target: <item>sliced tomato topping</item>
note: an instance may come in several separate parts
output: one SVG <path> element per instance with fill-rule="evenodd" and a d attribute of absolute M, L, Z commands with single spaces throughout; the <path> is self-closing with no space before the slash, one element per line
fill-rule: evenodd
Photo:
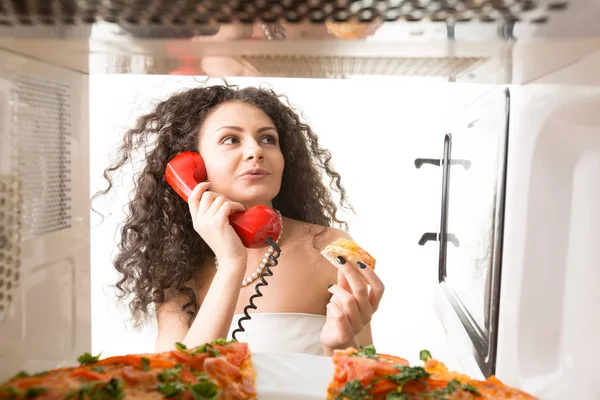
<path fill-rule="evenodd" d="M 178 350 L 171 351 L 171 356 L 180 362 L 185 364 L 194 369 L 200 371 L 204 371 L 204 361 L 209 357 L 209 353 L 190 354 L 192 353 L 185 352 Z"/>
<path fill-rule="evenodd" d="M 182 380 L 186 383 L 196 383 L 197 379 L 196 378 L 189 370 L 185 369 L 181 371 L 180 376 Z"/>
<path fill-rule="evenodd" d="M 242 376 L 240 371 L 237 367 L 233 365 L 223 358 L 210 358 L 205 361 L 205 373 L 210 377 L 215 379 L 219 382 L 224 383 L 228 381 L 235 380 L 241 380 Z"/>
<path fill-rule="evenodd" d="M 72 377 L 80 377 L 87 380 L 94 381 L 100 381 L 107 382 L 111 379 L 108 375 L 88 369 L 88 368 L 81 367 L 73 370 L 71 374 Z"/>
<path fill-rule="evenodd" d="M 248 356 L 248 347 L 246 343 L 241 343 L 233 342 L 225 345 L 216 345 L 215 348 L 220 354 L 225 355 L 228 362 L 234 365 L 239 367 L 242 363 Z"/>
<path fill-rule="evenodd" d="M 107 365 L 120 364 L 131 365 L 141 369 L 142 367 L 142 356 L 134 355 L 125 355 L 121 356 L 110 357 L 99 361 L 94 365 Z M 172 368 L 176 366 L 176 363 L 172 361 L 158 358 L 149 358 L 149 368 Z"/>
<path fill-rule="evenodd" d="M 396 356 L 385 354 L 378 354 L 380 358 L 381 359 L 385 360 L 390 361 L 394 364 L 405 366 L 409 366 L 409 364 L 408 360 Z"/>

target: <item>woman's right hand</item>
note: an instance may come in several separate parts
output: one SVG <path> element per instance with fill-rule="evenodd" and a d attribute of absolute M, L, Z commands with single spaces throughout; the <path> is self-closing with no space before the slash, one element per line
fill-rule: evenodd
<path fill-rule="evenodd" d="M 211 182 L 203 182 L 196 186 L 189 197 L 188 201 L 189 209 L 191 213 L 194 228 L 202 238 L 211 248 L 220 264 L 225 261 L 230 262 L 241 262 L 245 263 L 247 259 L 247 251 L 238 235 L 230 224 L 228 217 L 233 212 L 246 210 L 242 204 L 235 202 L 229 200 L 222 195 L 208 191 Z"/>

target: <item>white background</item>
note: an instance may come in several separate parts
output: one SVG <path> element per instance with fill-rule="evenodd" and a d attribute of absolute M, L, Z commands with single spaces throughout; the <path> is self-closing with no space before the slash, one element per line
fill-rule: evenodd
<path fill-rule="evenodd" d="M 434 312 L 432 300 L 437 274 L 437 243 L 420 246 L 416 243 L 424 232 L 438 230 L 440 199 L 440 169 L 427 165 L 418 170 L 414 167 L 414 159 L 419 157 L 440 158 L 445 128 L 457 110 L 492 87 L 481 85 L 446 84 L 437 80 L 378 79 L 333 80 L 265 79 L 228 79 L 241 86 L 254 86 L 267 83 L 278 92 L 287 95 L 292 105 L 299 109 L 320 138 L 321 145 L 331 150 L 335 169 L 340 173 L 356 213 L 350 220 L 350 234 L 377 259 L 377 272 L 386 285 L 386 292 L 380 308 L 373 321 L 373 336 L 378 351 L 398 355 L 416 362 L 420 350 L 426 348 L 450 366 L 460 369 Z M 127 170 L 111 195 L 93 203 L 95 208 L 107 217 L 102 223 L 97 215 L 92 213 L 92 262 L 92 350 L 105 356 L 138 352 L 150 352 L 154 350 L 155 328 L 152 324 L 139 331 L 130 327 L 127 305 L 117 305 L 114 286 L 118 278 L 112 264 L 124 207 L 129 199 L 132 181 L 131 170 Z M 137 117 L 149 109 L 155 101 L 160 100 L 179 90 L 204 84 L 192 77 L 114 75 L 91 75 L 90 80 L 90 142 L 91 194 L 105 186 L 102 173 L 126 129 L 133 126 Z"/>

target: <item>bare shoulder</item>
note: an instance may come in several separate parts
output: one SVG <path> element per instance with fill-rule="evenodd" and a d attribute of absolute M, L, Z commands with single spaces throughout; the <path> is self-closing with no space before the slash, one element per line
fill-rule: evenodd
<path fill-rule="evenodd" d="M 348 232 L 338 228 L 332 227 L 326 227 L 313 224 L 302 221 L 286 218 L 286 226 L 289 226 L 289 233 L 288 240 L 309 244 L 319 250 L 323 249 L 329 244 L 340 238 L 352 239 Z"/>
<path fill-rule="evenodd" d="M 322 236 L 318 238 L 319 248 L 323 248 L 333 242 L 341 238 L 352 240 L 351 236 L 348 232 L 338 228 L 332 227 L 328 227 L 326 231 Z"/>
<path fill-rule="evenodd" d="M 332 267 L 331 263 L 320 253 L 326 246 L 340 238 L 352 239 L 348 232 L 334 227 L 325 227 L 301 221 L 295 220 L 287 219 L 288 232 L 288 236 L 284 239 L 294 244 L 293 248 L 294 255 L 304 260 L 319 271 L 317 274 L 324 277 L 328 284 L 337 282 L 337 269 Z"/>

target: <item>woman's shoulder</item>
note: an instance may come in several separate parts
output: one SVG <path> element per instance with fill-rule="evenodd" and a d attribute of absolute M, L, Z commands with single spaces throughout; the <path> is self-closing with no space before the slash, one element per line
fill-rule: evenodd
<path fill-rule="evenodd" d="M 315 268 L 311 270 L 312 280 L 316 276 L 321 276 L 323 279 L 322 286 L 325 292 L 328 285 L 337 283 L 337 268 L 331 268 L 331 263 L 320 253 L 326 246 L 340 238 L 352 239 L 348 232 L 338 228 L 332 227 L 327 227 L 296 220 L 290 220 L 288 224 L 290 228 L 289 236 L 285 239 L 291 246 L 288 254 L 292 255 L 293 259 L 301 260 L 304 265 L 311 265 Z M 315 275 L 315 269 L 321 271 L 318 275 Z"/>
<path fill-rule="evenodd" d="M 333 242 L 341 238 L 349 239 L 351 240 L 352 238 L 348 232 L 344 230 L 338 228 L 332 227 L 327 227 L 327 228 L 323 235 L 318 238 L 317 242 L 319 248 L 323 248 Z"/>
<path fill-rule="evenodd" d="M 329 244 L 340 238 L 352 239 L 350 235 L 347 231 L 334 227 L 330 227 L 322 226 L 298 220 L 288 219 L 288 226 L 290 226 L 290 238 L 308 243 L 318 249 L 322 250 Z"/>

